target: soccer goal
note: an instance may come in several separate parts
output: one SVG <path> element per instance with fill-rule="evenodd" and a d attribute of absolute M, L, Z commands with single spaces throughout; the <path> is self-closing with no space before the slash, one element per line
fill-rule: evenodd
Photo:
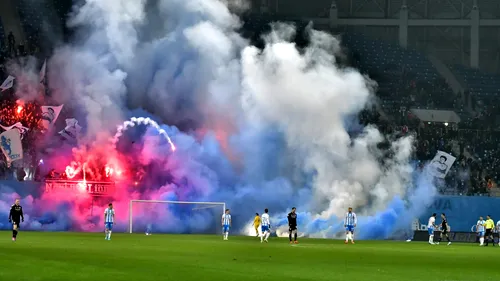
<path fill-rule="evenodd" d="M 226 208 L 225 202 L 202 202 L 180 201 L 144 200 L 130 200 L 129 207 L 129 233 L 174 233 L 197 234 L 219 234 L 221 231 L 221 217 Z"/>

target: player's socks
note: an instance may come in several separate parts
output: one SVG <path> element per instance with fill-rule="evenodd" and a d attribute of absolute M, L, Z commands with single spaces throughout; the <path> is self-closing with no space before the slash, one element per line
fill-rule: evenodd
<path fill-rule="evenodd" d="M 266 236 L 265 239 L 267 242 L 269 235 L 270 237 L 270 232 L 266 232 Z"/>
<path fill-rule="evenodd" d="M 292 234 L 290 231 L 289 236 L 289 241 L 292 242 Z"/>
<path fill-rule="evenodd" d="M 13 230 L 13 238 L 17 238 L 18 231 L 17 230 Z"/>
<path fill-rule="evenodd" d="M 295 233 L 294 236 L 294 241 L 297 242 L 297 233 Z"/>
<path fill-rule="evenodd" d="M 349 233 L 347 233 L 346 236 L 345 242 L 347 243 L 349 239 Z"/>
<path fill-rule="evenodd" d="M 480 245 L 481 247 L 484 243 L 484 239 L 482 236 L 479 240 L 480 241 Z"/>
<path fill-rule="evenodd" d="M 112 239 L 111 238 L 112 231 L 109 231 L 108 234 L 108 240 Z"/>

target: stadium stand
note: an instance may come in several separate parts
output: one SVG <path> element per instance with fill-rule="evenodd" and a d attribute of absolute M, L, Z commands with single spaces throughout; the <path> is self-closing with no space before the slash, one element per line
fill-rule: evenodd
<path fill-rule="evenodd" d="M 378 94 L 381 99 L 383 109 L 388 113 L 396 116 L 411 107 L 431 109 L 461 109 L 460 99 L 455 95 L 445 81 L 441 78 L 431 62 L 422 54 L 414 50 L 406 50 L 396 45 L 380 41 L 368 39 L 358 34 L 348 32 L 343 35 L 343 41 L 350 51 L 355 65 L 368 74 L 378 83 Z"/>

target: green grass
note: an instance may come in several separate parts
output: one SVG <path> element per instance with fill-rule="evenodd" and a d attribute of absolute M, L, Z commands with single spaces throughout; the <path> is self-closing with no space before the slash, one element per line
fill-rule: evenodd
<path fill-rule="evenodd" d="M 423 280 L 427 281 L 440 280 L 500 280 L 500 271 L 497 264 L 500 256 L 500 247 L 481 248 L 475 244 L 460 244 L 432 246 L 419 242 L 360 241 L 354 245 L 344 245 L 342 241 L 330 240 L 302 239 L 300 245 L 289 245 L 286 239 L 272 238 L 268 244 L 262 244 L 254 237 L 230 237 L 230 241 L 224 241 L 218 236 L 184 235 L 135 235 L 114 233 L 111 241 L 104 241 L 104 234 L 88 233 L 21 232 L 17 242 L 10 241 L 10 232 L 0 232 L 0 280 L 52 280 L 97 280 L 116 281 L 133 280 L 141 281 L 152 280 L 201 281 L 215 280 L 220 281 L 271 280 L 358 281 Z"/>

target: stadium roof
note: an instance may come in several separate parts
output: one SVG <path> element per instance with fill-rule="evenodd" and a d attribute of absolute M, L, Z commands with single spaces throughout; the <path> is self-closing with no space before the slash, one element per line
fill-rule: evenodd
<path fill-rule="evenodd" d="M 415 109 L 411 109 L 411 112 L 422 121 L 426 122 L 430 122 L 453 123 L 458 123 L 460 122 L 460 118 L 454 111 L 448 110 L 433 110 L 421 109 L 417 109 L 413 108 Z"/>

